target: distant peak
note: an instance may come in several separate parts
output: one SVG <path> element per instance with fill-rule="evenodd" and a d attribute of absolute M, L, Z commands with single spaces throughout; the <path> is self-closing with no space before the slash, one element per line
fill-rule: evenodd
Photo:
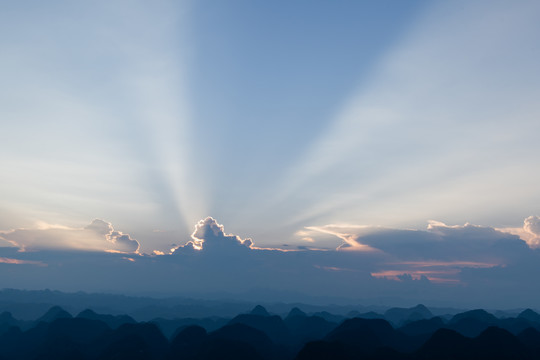
<path fill-rule="evenodd" d="M 60 307 L 58 306 L 54 306 L 48 310 L 44 315 L 37 320 L 39 322 L 51 322 L 57 319 L 64 318 L 72 318 L 72 315 Z"/>
<path fill-rule="evenodd" d="M 451 322 L 454 323 L 461 320 L 469 318 L 489 323 L 492 322 L 497 321 L 497 318 L 492 314 L 482 309 L 474 309 L 476 310 L 472 310 L 457 314 L 451 319 Z"/>
<path fill-rule="evenodd" d="M 254 307 L 250 313 L 252 315 L 266 316 L 270 316 L 270 315 L 266 309 L 262 306 L 260 305 L 258 305 Z"/>
<path fill-rule="evenodd" d="M 0 321 L 5 322 L 15 320 L 11 313 L 12 312 L 5 311 L 0 314 Z"/>
<path fill-rule="evenodd" d="M 525 310 L 520 313 L 520 315 L 538 315 L 538 313 L 533 310 L 529 308 Z"/>
<path fill-rule="evenodd" d="M 293 307 L 295 308 L 292 308 L 287 316 L 288 317 L 289 317 L 299 316 L 304 317 L 308 315 L 297 307 Z"/>
<path fill-rule="evenodd" d="M 520 313 L 517 318 L 521 318 L 536 322 L 540 322 L 540 314 L 539 314 L 533 310 L 528 308 Z"/>

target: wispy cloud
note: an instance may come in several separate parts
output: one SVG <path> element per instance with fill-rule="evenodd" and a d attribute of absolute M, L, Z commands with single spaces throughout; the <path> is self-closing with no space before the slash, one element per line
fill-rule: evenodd
<path fill-rule="evenodd" d="M 40 261 L 23 260 L 10 258 L 0 257 L 0 263 L 8 264 L 25 265 L 25 264 L 32 265 L 43 266 L 47 266 L 46 264 Z"/>
<path fill-rule="evenodd" d="M 327 225 L 319 227 L 315 226 L 311 226 L 305 227 L 306 230 L 310 230 L 316 232 L 333 235 L 340 239 L 342 239 L 345 243 L 339 246 L 338 250 L 369 251 L 377 251 L 376 249 L 364 244 L 359 243 L 357 240 L 358 236 L 358 232 L 350 233 L 347 232 L 347 228 L 349 229 L 354 228 L 358 231 L 362 232 L 373 228 L 366 226 L 367 227 L 360 226 L 356 227 L 352 226 L 345 226 Z M 314 242 L 313 238 L 311 242 Z"/>

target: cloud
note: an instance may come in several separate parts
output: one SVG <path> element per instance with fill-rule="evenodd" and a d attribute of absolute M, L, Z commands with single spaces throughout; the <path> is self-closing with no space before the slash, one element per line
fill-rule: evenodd
<path fill-rule="evenodd" d="M 334 235 L 344 242 L 338 249 L 348 246 L 362 249 L 363 247 L 405 260 L 411 261 L 428 259 L 446 261 L 484 261 L 496 259 L 503 262 L 510 259 L 513 254 L 518 255 L 528 251 L 526 243 L 516 235 L 507 233 L 491 227 L 484 227 L 470 224 L 460 225 L 447 225 L 441 222 L 430 221 L 426 230 L 396 229 L 372 226 L 338 225 L 315 226 L 307 227 L 311 231 Z M 312 237 L 316 238 L 316 233 L 311 233 Z"/>
<path fill-rule="evenodd" d="M 84 229 L 89 230 L 91 230 L 99 234 L 104 235 L 109 235 L 114 230 L 111 224 L 99 219 L 94 219 L 91 224 L 87 225 Z"/>
<path fill-rule="evenodd" d="M 524 220 L 524 229 L 529 232 L 537 236 L 538 238 L 540 235 L 540 217 L 536 216 L 530 216 Z"/>
<path fill-rule="evenodd" d="M 92 251 L 114 251 L 132 253 L 137 253 L 140 245 L 138 241 L 131 238 L 129 234 L 125 234 L 115 230 L 111 224 L 99 219 L 95 219 L 92 223 L 83 228 L 71 228 L 63 226 L 41 224 L 37 229 L 15 229 L 10 231 L 0 232 L 0 238 L 23 251 L 33 251 L 51 249 L 61 249 L 65 250 L 70 249 Z"/>
<path fill-rule="evenodd" d="M 137 240 L 131 238 L 129 234 L 124 234 L 118 231 L 113 231 L 107 235 L 107 240 L 114 244 L 116 249 L 114 250 L 129 252 L 137 252 L 140 246 Z"/>
<path fill-rule="evenodd" d="M 530 216 L 524 220 L 524 224 L 523 229 L 527 232 L 532 235 L 527 241 L 531 247 L 535 247 L 536 248 L 540 246 L 540 217 L 536 216 Z"/>
<path fill-rule="evenodd" d="M 373 226 L 343 225 L 329 225 L 313 226 L 297 232 L 298 238 L 311 237 L 318 246 L 318 234 L 327 242 L 329 236 L 334 237 L 334 249 L 292 247 L 288 250 L 256 247 L 252 240 L 226 233 L 223 226 L 211 217 L 198 221 L 190 239 L 170 253 L 141 254 L 135 258 L 110 251 L 129 248 L 133 251 L 138 243 L 103 220 L 95 220 L 86 227 L 78 229 L 44 226 L 35 230 L 20 229 L 1 233 L 1 237 L 20 246 L 0 249 L 0 266 L 10 270 L 0 272 L 0 282 L 10 287 L 41 288 L 45 287 L 73 291 L 138 292 L 193 296 L 235 296 L 239 294 L 276 293 L 289 295 L 263 296 L 264 300 L 305 301 L 311 297 L 332 297 L 372 303 L 382 298 L 400 298 L 411 302 L 428 301 L 432 304 L 464 303 L 485 306 L 530 306 L 540 301 L 540 289 L 536 290 L 536 275 L 540 269 L 540 252 L 531 248 L 518 236 L 492 228 L 473 225 L 450 225 L 431 221 L 425 230 L 392 229 Z M 345 251 L 342 245 L 369 247 L 370 251 Z M 534 232 L 534 218 L 525 221 Z M 21 266 L 44 264 L 37 275 L 34 266 Z M 23 245 L 27 252 L 18 251 Z M 83 249 L 96 251 L 73 251 Z"/>
<path fill-rule="evenodd" d="M 199 251 L 229 251 L 251 249 L 253 245 L 253 241 L 250 238 L 242 239 L 234 234 L 225 234 L 223 225 L 217 223 L 215 219 L 211 217 L 207 217 L 196 224 L 195 229 L 191 236 L 192 241 L 188 241 L 185 245 L 179 246 L 173 249 L 173 252 L 178 253 L 192 252 L 196 250 Z"/>
<path fill-rule="evenodd" d="M 428 280 L 438 283 L 460 283 L 462 269 L 484 269 L 518 264 L 531 256 L 532 252 L 526 241 L 514 234 L 490 227 L 486 227 L 469 224 L 461 225 L 449 225 L 436 221 L 430 221 L 425 230 L 395 229 L 374 226 L 340 225 L 312 226 L 307 228 L 312 238 L 317 239 L 317 232 L 321 234 L 332 234 L 344 242 L 336 250 L 363 248 L 364 246 L 381 255 L 381 261 L 374 265 L 371 275 L 375 277 L 403 281 L 401 275 L 406 274 L 417 280 L 425 276 Z M 536 223 L 531 217 L 524 220 L 532 229 Z"/>
<path fill-rule="evenodd" d="M 540 217 L 531 215 L 524 220 L 523 227 L 515 228 L 501 228 L 497 230 L 519 236 L 522 239 L 532 248 L 540 248 Z"/>
<path fill-rule="evenodd" d="M 35 261 L 23 260 L 11 258 L 0 257 L 0 263 L 9 264 L 15 264 L 20 265 L 27 264 L 41 266 L 45 266 L 47 265 L 42 262 L 38 261 Z"/>
<path fill-rule="evenodd" d="M 307 230 L 333 235 L 343 240 L 343 244 L 342 244 L 336 249 L 339 250 L 368 251 L 376 251 L 376 249 L 365 244 L 359 243 L 357 240 L 358 236 L 355 232 L 368 229 L 368 227 L 353 227 L 353 234 L 345 228 L 340 226 L 332 225 L 327 225 L 318 227 L 316 226 L 306 227 L 306 231 Z"/>

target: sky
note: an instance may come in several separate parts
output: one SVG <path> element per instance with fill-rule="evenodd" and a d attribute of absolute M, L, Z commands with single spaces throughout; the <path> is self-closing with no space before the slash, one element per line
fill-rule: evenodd
<path fill-rule="evenodd" d="M 335 296 L 358 298 L 362 288 L 380 297 L 405 297 L 420 285 L 434 301 L 458 299 L 459 289 L 478 288 L 478 304 L 511 284 L 525 295 L 532 285 L 540 233 L 540 167 L 538 163 L 540 123 L 540 42 L 540 4 L 536 1 L 271 1 L 82 1 L 5 1 L 0 4 L 0 242 L 0 266 L 7 268 L 0 287 L 48 287 L 69 290 L 117 290 L 113 281 L 73 283 L 54 269 L 71 257 L 81 258 L 80 265 L 72 263 L 72 274 L 82 274 L 92 263 L 128 276 L 130 266 L 140 263 L 137 272 L 163 276 L 176 268 L 196 268 L 202 279 L 182 278 L 177 283 L 195 293 L 249 291 L 263 278 L 278 292 L 299 289 L 315 297 L 325 293 L 316 283 L 339 284 Z M 239 263 L 252 270 L 252 278 L 240 280 L 239 269 L 218 270 L 236 280 L 211 279 L 214 266 L 230 264 L 229 258 L 208 253 L 208 243 L 231 242 Z M 123 289 L 178 294 L 178 290 L 156 287 L 149 278 Z M 213 241 L 196 232 L 205 227 L 212 228 Z M 287 271 L 299 275 L 286 286 L 282 281 Z M 540 301 L 540 293 L 532 292 L 522 302 Z M 33 274 L 38 267 L 45 277 L 37 281 Z M 506 298 L 500 305 L 519 305 Z M 358 292 L 345 288 L 358 282 Z"/>

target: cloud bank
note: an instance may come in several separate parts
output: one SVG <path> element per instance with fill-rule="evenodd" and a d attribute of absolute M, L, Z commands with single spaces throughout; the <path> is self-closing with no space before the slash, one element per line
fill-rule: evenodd
<path fill-rule="evenodd" d="M 140 244 L 128 235 L 115 230 L 110 223 L 97 219 L 84 228 L 48 227 L 33 230 L 21 229 L 0 233 L 0 237 L 15 246 L 0 248 L 0 266 L 8 270 L 0 272 L 0 281 L 9 287 L 40 288 L 46 287 L 69 291 L 107 291 L 135 293 L 139 292 L 178 295 L 258 296 L 265 300 L 305 301 L 307 297 L 328 297 L 370 302 L 395 301 L 407 302 L 424 301 L 439 305 L 488 306 L 532 306 L 540 300 L 540 290 L 534 285 L 540 266 L 540 252 L 529 243 L 510 231 L 475 225 L 449 225 L 433 221 L 423 230 L 394 229 L 370 226 L 344 225 L 310 226 L 298 232 L 299 240 L 308 236 L 316 247 L 319 237 L 335 236 L 334 250 L 301 247 L 282 249 L 258 248 L 253 241 L 228 233 L 215 219 L 208 217 L 197 223 L 190 239 L 167 254 L 136 254 Z M 534 235 L 538 225 L 538 217 L 531 216 L 526 219 L 521 230 Z M 33 270 L 40 265 L 40 272 Z"/>

